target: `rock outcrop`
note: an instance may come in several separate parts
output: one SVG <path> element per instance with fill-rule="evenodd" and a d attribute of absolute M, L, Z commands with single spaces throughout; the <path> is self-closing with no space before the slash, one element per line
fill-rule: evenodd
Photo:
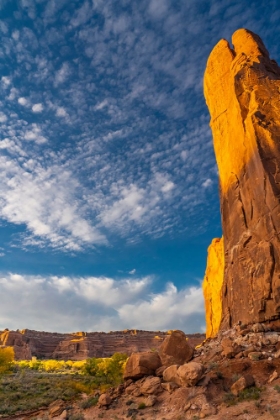
<path fill-rule="evenodd" d="M 203 283 L 203 290 L 205 303 L 206 323 L 206 337 L 214 337 L 217 333 L 220 326 L 222 315 L 222 291 L 224 275 L 224 245 L 223 238 L 214 238 L 208 249 L 208 254 L 206 271 Z"/>
<path fill-rule="evenodd" d="M 217 324 L 213 329 L 213 313 L 221 321 L 219 328 L 224 330 L 240 322 L 247 324 L 280 318 L 280 245 L 279 241 L 280 225 L 280 103 L 279 99 L 280 83 L 280 69 L 275 61 L 270 59 L 268 52 L 259 36 L 245 29 L 240 29 L 233 34 L 232 41 L 233 49 L 224 38 L 215 46 L 208 59 L 204 81 L 204 92 L 211 116 L 211 125 L 220 181 L 220 193 L 225 264 L 222 291 L 222 316 L 213 305 L 207 314 L 207 330 L 209 335 L 214 335 L 217 331 Z M 216 274 L 214 269 L 214 279 L 207 278 L 207 296 L 211 295 L 211 283 L 213 292 L 212 302 L 216 300 Z"/>
<path fill-rule="evenodd" d="M 143 352 L 139 353 L 132 353 L 127 362 L 125 368 L 124 375 L 124 379 L 135 379 L 145 377 L 143 376 L 153 375 L 158 368 L 162 365 L 161 361 L 157 352 Z"/>
<path fill-rule="evenodd" d="M 188 340 L 184 332 L 179 330 L 173 330 L 171 335 L 167 336 L 160 347 L 159 351 L 159 355 L 163 366 L 167 366 L 184 363 L 192 359 L 194 351 L 193 347 L 188 343 Z"/>
<path fill-rule="evenodd" d="M 92 357 L 109 357 L 118 352 L 129 355 L 134 352 L 143 352 L 158 349 L 169 333 L 138 330 L 131 330 L 115 331 L 107 333 L 103 332 L 80 332 L 64 334 L 60 333 L 41 332 L 27 329 L 14 331 L 6 330 L 0 332 L 0 346 L 13 346 L 16 360 L 31 359 L 33 355 L 39 359 L 82 360 Z M 190 343 L 194 346 L 202 342 L 205 336 L 202 334 L 188 335 Z"/>

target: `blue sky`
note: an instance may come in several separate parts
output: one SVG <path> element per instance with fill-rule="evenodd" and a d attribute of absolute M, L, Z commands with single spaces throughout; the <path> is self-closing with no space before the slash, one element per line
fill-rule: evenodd
<path fill-rule="evenodd" d="M 180 328 L 187 332 L 203 331 L 205 325 L 201 283 L 205 270 L 207 248 L 213 237 L 221 236 L 218 191 L 217 170 L 213 153 L 208 111 L 203 96 L 202 80 L 207 58 L 214 45 L 222 38 L 230 39 L 236 29 L 246 27 L 261 36 L 274 59 L 279 60 L 279 30 L 280 10 L 278 0 L 237 1 L 219 0 L 143 0 L 137 1 L 85 0 L 1 0 L 0 5 L 0 235 L 0 291 L 1 295 L 0 328 L 27 328 L 51 331 L 107 331 L 127 328 L 156 329 Z"/>

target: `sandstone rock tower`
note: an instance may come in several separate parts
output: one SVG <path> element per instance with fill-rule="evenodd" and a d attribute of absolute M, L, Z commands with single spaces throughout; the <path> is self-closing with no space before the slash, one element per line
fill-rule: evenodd
<path fill-rule="evenodd" d="M 280 69 L 275 61 L 269 58 L 269 54 L 259 36 L 245 29 L 240 29 L 233 34 L 232 41 L 233 49 L 224 38 L 215 46 L 208 59 L 204 82 L 205 97 L 211 116 L 211 126 L 220 181 L 220 195 L 224 249 L 224 266 L 221 258 L 222 270 L 213 269 L 221 252 L 222 241 L 217 252 L 211 248 L 217 249 L 217 242 L 213 243 L 210 249 L 204 287 L 207 304 L 207 336 L 213 336 L 221 329 L 229 328 L 237 322 L 250 323 L 280 318 L 280 124 Z M 221 302 L 217 297 L 220 292 Z"/>

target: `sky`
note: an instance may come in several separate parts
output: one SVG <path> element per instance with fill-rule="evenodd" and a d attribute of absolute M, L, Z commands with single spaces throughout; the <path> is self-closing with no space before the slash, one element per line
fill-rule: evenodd
<path fill-rule="evenodd" d="M 217 172 L 209 123 L 209 115 L 203 95 L 203 75 L 209 53 L 221 37 L 230 40 L 234 30 L 244 27 L 260 34 L 273 59 L 280 61 L 279 31 L 280 9 L 278 0 L 233 1 L 225 0 L 47 0 L 0 0 L 0 193 L 0 329 L 32 329 L 61 332 L 122 330 L 128 328 L 147 330 L 180 329 L 188 333 L 205 331 L 204 305 L 201 287 L 206 265 L 207 248 L 213 238 L 221 236 Z"/>

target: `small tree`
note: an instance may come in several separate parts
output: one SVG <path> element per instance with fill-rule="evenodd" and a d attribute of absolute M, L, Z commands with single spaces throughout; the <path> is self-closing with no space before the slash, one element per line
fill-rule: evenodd
<path fill-rule="evenodd" d="M 88 360 L 87 358 L 85 365 L 84 363 L 83 369 L 84 373 L 92 376 L 96 376 L 99 370 L 98 365 L 100 363 L 100 359 L 94 358 L 89 358 Z"/>
<path fill-rule="evenodd" d="M 14 360 L 14 351 L 13 347 L 4 347 L 0 348 L 0 374 L 6 373 L 10 371 Z"/>
<path fill-rule="evenodd" d="M 119 353 L 115 353 L 109 360 L 109 362 L 107 370 L 107 375 L 108 373 L 110 383 L 117 384 L 122 382 L 123 377 L 123 373 L 126 362 L 128 358 L 129 357 L 125 354 Z"/>

